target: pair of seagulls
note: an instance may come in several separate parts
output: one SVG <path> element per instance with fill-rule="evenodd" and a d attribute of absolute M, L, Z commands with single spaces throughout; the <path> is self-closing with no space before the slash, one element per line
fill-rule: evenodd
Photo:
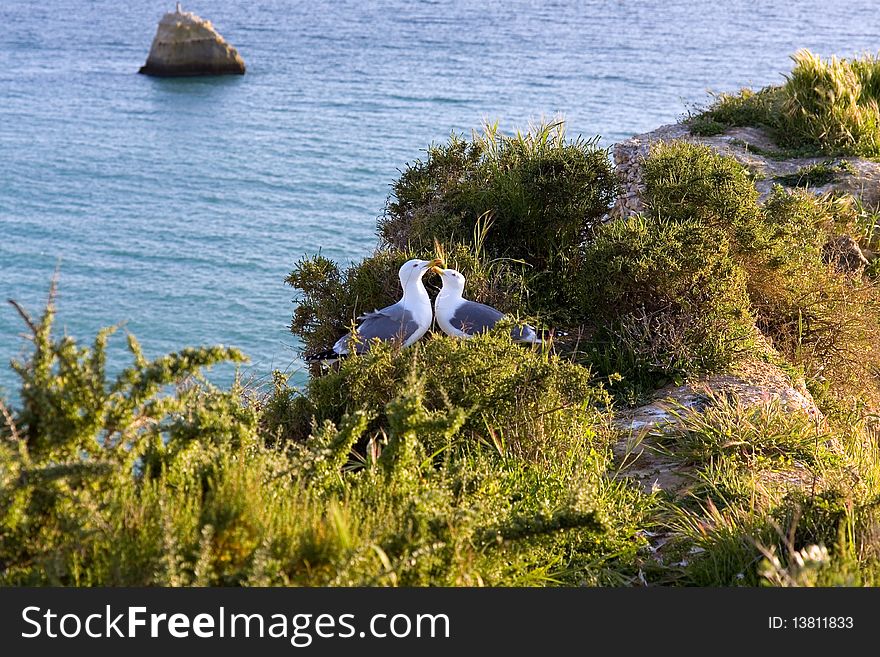
<path fill-rule="evenodd" d="M 359 323 L 356 329 L 357 341 L 353 341 L 353 335 L 349 333 L 339 339 L 330 349 L 307 357 L 307 362 L 332 361 L 349 353 L 353 349 L 358 353 L 364 352 L 374 338 L 383 341 L 398 341 L 405 348 L 419 340 L 429 329 L 435 317 L 442 331 L 448 335 L 460 338 L 468 338 L 492 328 L 504 315 L 493 307 L 465 299 L 463 295 L 466 279 L 461 273 L 453 269 L 441 269 L 442 260 L 437 259 L 429 261 L 414 259 L 403 264 L 398 273 L 403 292 L 401 299 L 396 303 L 379 310 L 367 313 L 358 318 Z M 442 277 L 442 288 L 436 299 L 433 310 L 430 299 L 422 279 L 427 271 L 434 271 Z M 512 329 L 512 336 L 515 341 L 535 344 L 543 342 L 532 326 L 525 325 Z"/>

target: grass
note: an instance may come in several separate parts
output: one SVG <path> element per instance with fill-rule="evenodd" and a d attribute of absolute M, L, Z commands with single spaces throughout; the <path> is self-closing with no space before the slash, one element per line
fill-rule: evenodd
<path fill-rule="evenodd" d="M 667 502 L 665 520 L 687 558 L 678 583 L 707 586 L 788 586 L 875 585 L 878 581 L 877 503 L 880 466 L 872 423 L 850 417 L 847 422 L 817 422 L 815 418 L 783 411 L 773 400 L 747 409 L 733 400 L 715 398 L 705 414 L 682 414 L 682 431 L 666 438 L 667 453 L 694 467 L 693 482 L 684 498 Z"/>
<path fill-rule="evenodd" d="M 777 88 L 769 87 L 756 92 L 745 87 L 736 94 L 718 94 L 707 110 L 689 117 L 687 123 L 692 133 L 704 136 L 720 134 L 732 126 L 768 126 L 772 120 L 773 108 L 777 101 Z"/>
<path fill-rule="evenodd" d="M 828 184 L 837 181 L 842 173 L 852 173 L 854 170 L 851 164 L 845 160 L 836 161 L 830 159 L 804 167 L 792 174 L 776 177 L 775 181 L 784 186 L 791 187 L 820 187 Z"/>
<path fill-rule="evenodd" d="M 783 85 L 767 87 L 756 92 L 745 88 L 737 94 L 720 94 L 705 111 L 688 118 L 688 124 L 693 134 L 708 135 L 718 134 L 733 126 L 756 126 L 765 128 L 782 149 L 815 155 L 855 155 L 873 158 L 880 156 L 880 115 L 878 111 L 880 64 L 875 56 L 869 55 L 857 59 L 821 58 L 805 49 L 792 56 L 794 66 Z"/>
<path fill-rule="evenodd" d="M 0 438 L 0 580 L 4 585 L 512 586 L 680 584 L 805 586 L 876 585 L 880 580 L 877 504 L 880 500 L 879 422 L 863 403 L 820 421 L 771 403 L 750 407 L 719 395 L 708 397 L 703 413 L 682 414 L 682 427 L 664 437 L 660 445 L 693 478 L 682 497 L 646 493 L 629 481 L 610 448 L 616 437 L 607 425 L 613 411 L 587 371 L 548 352 L 512 345 L 505 331 L 462 342 L 438 336 L 409 352 L 380 347 L 345 362 L 339 372 L 315 379 L 305 398 L 317 403 L 339 386 L 352 392 L 331 418 L 316 419 L 306 440 L 288 441 L 266 419 L 280 416 L 282 379 L 270 396 L 236 386 L 224 392 L 194 378 L 202 366 L 239 355 L 207 349 L 146 361 L 134 347 L 132 366 L 112 381 L 101 370 L 107 340 L 82 349 L 71 337 L 54 338 L 52 300 L 39 320 L 29 319 L 35 348 L 17 367 L 22 383 L 22 407 L 3 409 Z M 68 416 L 51 412 L 62 407 L 92 409 L 88 421 L 71 425 Z M 647 540 L 661 530 L 671 539 L 656 555 Z M 495 370 L 487 385 L 468 384 L 466 378 Z M 369 378 L 385 382 L 379 391 L 368 390 Z M 431 376 L 415 376 L 429 362 Z"/>
<path fill-rule="evenodd" d="M 780 461 L 784 466 L 796 462 L 810 465 L 825 455 L 824 446 L 829 437 L 817 424 L 815 419 L 804 413 L 787 412 L 776 400 L 749 407 L 744 406 L 741 400 L 719 397 L 711 398 L 704 412 L 681 414 L 684 427 L 669 438 L 667 445 L 671 454 L 687 464 L 716 467 L 720 461 L 734 462 L 748 468 L 757 468 L 772 461 Z"/>

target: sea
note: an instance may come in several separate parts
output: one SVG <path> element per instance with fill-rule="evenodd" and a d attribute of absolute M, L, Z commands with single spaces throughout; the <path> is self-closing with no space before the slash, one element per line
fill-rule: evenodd
<path fill-rule="evenodd" d="M 427 146 L 495 121 L 505 133 L 545 119 L 564 118 L 569 136 L 598 137 L 604 147 L 678 119 L 711 100 L 711 94 L 783 82 L 793 52 L 805 47 L 821 55 L 853 56 L 880 49 L 876 2 L 869 0 L 803 0 L 798 2 L 647 0 L 524 1 L 314 0 L 186 1 L 182 8 L 208 19 L 239 51 L 248 66 L 244 76 L 160 80 L 139 75 L 161 16 L 175 7 L 170 0 L 0 0 L 0 397 L 15 399 L 19 381 L 8 362 L 27 355 L 26 325 L 6 299 L 15 299 L 35 317 L 41 314 L 53 276 L 57 276 L 57 332 L 89 344 L 99 328 L 118 324 L 120 337 L 110 344 L 110 374 L 129 363 L 123 334 L 134 333 L 150 358 L 190 345 L 223 344 L 241 348 L 251 359 L 238 373 L 253 385 L 263 385 L 274 369 L 286 372 L 297 386 L 307 380 L 297 341 L 288 328 L 297 293 L 283 282 L 300 257 L 320 253 L 347 265 L 376 248 L 376 225 L 393 183 L 407 164 L 424 157 Z M 218 367 L 208 376 L 224 385 L 234 376 L 231 368 Z"/>

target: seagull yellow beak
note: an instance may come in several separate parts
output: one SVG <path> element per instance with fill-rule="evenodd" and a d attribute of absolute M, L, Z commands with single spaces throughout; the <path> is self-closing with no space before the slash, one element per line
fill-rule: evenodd
<path fill-rule="evenodd" d="M 431 261 L 431 263 L 429 268 L 432 272 L 443 275 L 442 274 L 444 270 L 440 267 L 443 265 L 443 261 L 440 259 L 435 259 Z"/>

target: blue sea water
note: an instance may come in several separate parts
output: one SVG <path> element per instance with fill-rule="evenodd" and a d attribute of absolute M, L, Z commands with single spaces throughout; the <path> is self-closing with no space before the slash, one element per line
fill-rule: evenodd
<path fill-rule="evenodd" d="M 822 55 L 851 56 L 880 48 L 875 2 L 868 0 L 779 2 L 674 0 L 449 2 L 409 0 L 314 2 L 271 0 L 185 2 L 183 7 L 209 19 L 244 57 L 249 71 L 243 77 L 158 80 L 135 74 L 146 57 L 159 18 L 174 5 L 169 1 L 0 0 L 0 299 L 13 298 L 38 313 L 54 270 L 59 266 L 58 328 L 80 339 L 90 339 L 99 327 L 119 323 L 138 337 L 149 357 L 188 345 L 221 343 L 242 348 L 252 359 L 243 373 L 261 381 L 274 367 L 304 378 L 295 340 L 288 330 L 294 292 L 282 282 L 299 256 L 319 252 L 345 263 L 365 256 L 376 244 L 375 223 L 398 171 L 452 131 L 468 132 L 489 118 L 508 131 L 543 117 L 564 116 L 569 135 L 600 136 L 604 146 L 673 121 L 714 92 L 781 82 L 793 52 L 804 46 Z M 0 307 L 0 388 L 13 395 L 16 381 L 6 363 L 25 348 L 21 322 L 11 306 Z M 125 362 L 119 346 L 112 353 L 114 368 Z"/>

